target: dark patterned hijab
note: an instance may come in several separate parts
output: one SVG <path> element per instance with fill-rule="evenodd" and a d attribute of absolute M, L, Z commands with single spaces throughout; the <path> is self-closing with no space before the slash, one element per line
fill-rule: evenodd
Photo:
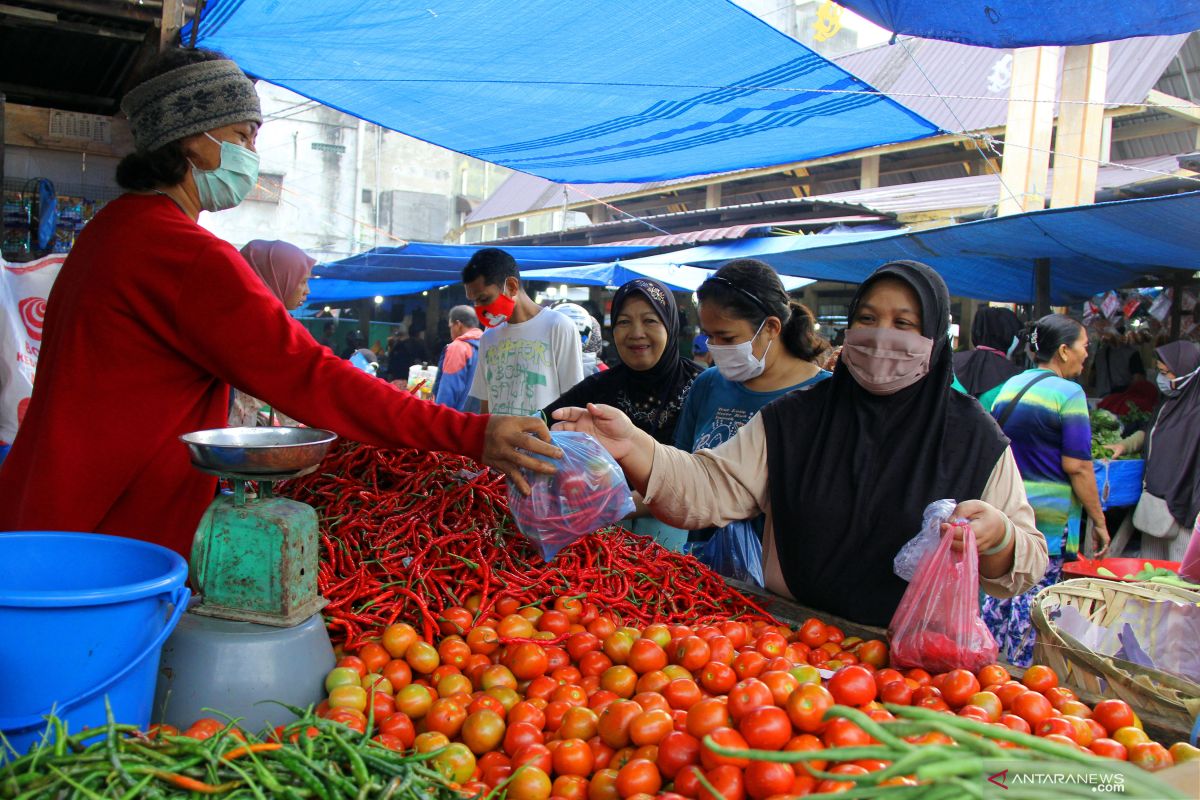
<path fill-rule="evenodd" d="M 670 290 L 657 280 L 638 278 L 623 285 L 613 297 L 610 316 L 615 321 L 629 298 L 637 297 L 647 301 L 661 320 L 667 332 L 666 346 L 658 362 L 648 370 L 635 370 L 622 363 L 609 370 L 587 378 L 544 410 L 547 415 L 561 407 L 584 406 L 589 403 L 613 405 L 628 415 L 636 426 L 664 444 L 673 444 L 676 424 L 691 384 L 702 368 L 689 358 L 681 356 L 678 340 L 680 318 L 678 308 Z"/>

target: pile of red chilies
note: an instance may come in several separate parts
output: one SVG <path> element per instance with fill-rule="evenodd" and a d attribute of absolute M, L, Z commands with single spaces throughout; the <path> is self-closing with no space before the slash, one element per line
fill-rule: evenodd
<path fill-rule="evenodd" d="M 318 513 L 322 548 L 318 587 L 329 603 L 324 612 L 333 635 L 352 650 L 394 621 L 409 621 L 419 626 L 427 640 L 434 639 L 443 609 L 463 605 L 472 594 L 480 597 L 480 615 L 486 615 L 499 597 L 511 595 L 523 603 L 536 603 L 554 596 L 573 596 L 600 605 L 632 623 L 685 622 L 692 625 L 733 618 L 771 618 L 769 614 L 693 557 L 668 551 L 651 540 L 615 527 L 585 537 L 559 552 L 549 565 L 512 525 L 503 476 L 456 455 L 387 449 L 343 442 L 332 450 L 315 474 L 279 485 L 279 493 L 312 505 Z"/>

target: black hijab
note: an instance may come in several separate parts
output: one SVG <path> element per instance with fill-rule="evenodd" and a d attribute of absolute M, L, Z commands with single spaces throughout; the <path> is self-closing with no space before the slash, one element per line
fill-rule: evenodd
<path fill-rule="evenodd" d="M 1172 515 L 1184 528 L 1192 526 L 1200 510 L 1200 374 L 1193 377 L 1176 397 L 1164 399 L 1150 434 L 1150 448 L 1146 458 L 1145 487 L 1148 492 L 1165 500 Z M 1180 379 L 1200 367 L 1200 347 L 1190 341 L 1176 341 L 1156 349 L 1157 357 Z"/>
<path fill-rule="evenodd" d="M 558 408 L 575 406 L 582 407 L 589 403 L 613 405 L 628 415 L 636 426 L 664 444 L 673 444 L 677 421 L 691 384 L 702 368 L 691 359 L 681 356 L 678 340 L 680 324 L 679 311 L 671 291 L 661 282 L 645 278 L 638 278 L 624 284 L 615 294 L 611 307 L 611 317 L 615 322 L 627 300 L 635 296 L 644 299 L 650 304 L 665 327 L 668 336 L 666 346 L 658 362 L 648 370 L 637 371 L 621 363 L 608 370 L 589 377 L 563 395 L 543 411 L 548 416 Z"/>
<path fill-rule="evenodd" d="M 893 573 L 893 560 L 900 547 L 920 531 L 924 508 L 935 499 L 978 499 L 1009 441 L 975 399 L 953 390 L 949 295 L 943 279 L 927 265 L 903 260 L 881 267 L 858 289 L 850 308 L 850 320 L 871 286 L 882 278 L 896 278 L 911 286 L 921 301 L 923 335 L 934 341 L 929 373 L 917 383 L 889 396 L 876 396 L 863 389 L 841 362 L 831 378 L 804 392 L 793 392 L 763 408 L 774 535 L 783 575 L 798 603 L 869 625 L 887 626 L 908 584 Z"/>
<path fill-rule="evenodd" d="M 972 350 L 954 354 L 954 370 L 959 380 L 969 393 L 977 398 L 1022 371 L 1006 356 L 1023 327 L 1017 315 L 1011 309 L 983 306 L 977 310 L 972 326 Z"/>

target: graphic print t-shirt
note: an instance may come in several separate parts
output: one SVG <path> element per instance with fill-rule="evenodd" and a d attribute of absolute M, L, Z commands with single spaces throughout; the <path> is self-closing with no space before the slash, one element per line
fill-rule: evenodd
<path fill-rule="evenodd" d="M 519 324 L 508 323 L 486 331 L 480 341 L 478 363 L 470 392 L 472 396 L 488 402 L 490 414 L 532 415 L 548 405 L 583 378 L 581 342 L 573 323 L 564 315 L 551 309 L 544 309 L 529 320 Z"/>

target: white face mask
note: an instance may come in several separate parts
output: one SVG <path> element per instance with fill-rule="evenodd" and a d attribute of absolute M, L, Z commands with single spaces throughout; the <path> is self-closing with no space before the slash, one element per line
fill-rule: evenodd
<path fill-rule="evenodd" d="M 769 342 L 761 358 L 756 358 L 753 353 L 753 343 L 765 325 L 765 321 L 748 341 L 732 345 L 716 345 L 709 341 L 709 352 L 715 365 L 723 377 L 732 382 L 745 382 L 753 379 L 762 374 L 765 368 L 765 359 L 772 342 Z"/>

